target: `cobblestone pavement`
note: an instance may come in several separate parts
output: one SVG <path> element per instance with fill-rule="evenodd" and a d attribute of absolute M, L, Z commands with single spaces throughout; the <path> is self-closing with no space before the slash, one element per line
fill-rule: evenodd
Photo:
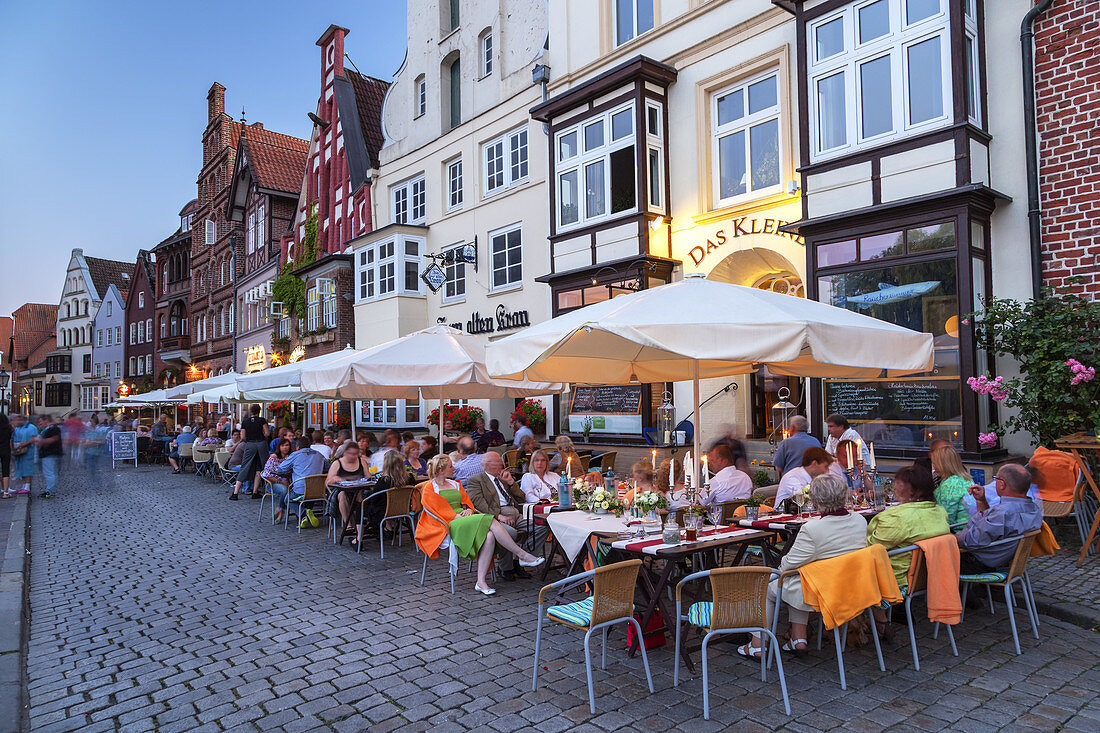
<path fill-rule="evenodd" d="M 617 634 L 606 672 L 596 669 L 597 715 L 589 714 L 580 633 L 558 626 L 546 632 L 539 690 L 529 691 L 538 581 L 503 583 L 491 599 L 473 593 L 471 575 L 462 570 L 456 595 L 450 595 L 444 562 L 432 561 L 424 588 L 417 586 L 421 557 L 408 545 L 387 552 L 386 560 L 326 544 L 323 530 L 284 532 L 257 520 L 258 501 L 226 502 L 224 490 L 190 476 L 170 477 L 163 468 L 121 468 L 111 488 L 94 488 L 76 474 L 56 499 L 36 500 L 32 508 L 32 620 L 29 669 L 33 731 L 406 730 L 594 731 L 603 730 L 720 730 L 736 723 L 739 730 L 825 730 L 843 726 L 860 730 L 1097 730 L 1100 726 L 1100 634 L 1044 617 L 1040 643 L 1021 627 L 1022 657 L 1014 655 L 1004 612 L 972 611 L 958 629 L 958 659 L 920 623 L 921 672 L 913 671 L 903 628 L 885 650 L 887 672 L 879 672 L 872 649 L 857 649 L 846 654 L 849 691 L 840 691 L 831 648 L 786 662 L 794 716 L 784 716 L 774 675 L 762 684 L 758 668 L 736 657 L 729 644 L 718 644 L 711 662 L 712 721 L 701 719 L 701 676 L 688 674 L 674 689 L 670 649 L 652 651 L 655 695 L 646 690 L 639 659 L 626 659 Z"/>
<path fill-rule="evenodd" d="M 1087 615 L 1094 619 L 1100 619 L 1100 555 L 1089 555 L 1081 567 L 1077 566 L 1081 548 L 1081 538 L 1075 525 L 1068 519 L 1054 524 L 1053 530 L 1062 549 L 1052 556 L 1034 558 L 1029 565 L 1034 588 L 1037 595 L 1065 604 L 1071 604 L 1082 616 Z M 1100 626 L 1100 621 L 1092 624 Z"/>

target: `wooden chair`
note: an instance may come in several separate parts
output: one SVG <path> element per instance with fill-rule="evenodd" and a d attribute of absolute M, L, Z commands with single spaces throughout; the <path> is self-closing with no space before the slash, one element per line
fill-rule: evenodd
<path fill-rule="evenodd" d="M 1013 586 L 1017 583 L 1022 591 L 1025 605 L 1035 638 L 1039 639 L 1037 614 L 1032 594 L 1026 579 L 1026 565 L 1035 539 L 1040 533 L 1039 529 L 1018 537 L 1007 538 L 991 543 L 988 547 L 1017 543 L 1015 552 L 1006 570 L 975 574 L 961 574 L 963 615 L 965 615 L 966 599 L 970 585 L 983 585 L 990 589 L 994 587 L 1003 588 L 1007 611 L 1017 656 L 1022 653 L 1015 619 L 1015 604 Z"/>
<path fill-rule="evenodd" d="M 927 596 L 927 570 L 924 554 L 916 544 L 887 552 L 890 557 L 912 552 L 911 568 L 910 575 L 912 582 L 904 593 L 904 609 L 907 621 L 914 666 L 915 670 L 919 672 L 919 661 L 915 633 L 915 621 L 913 617 L 911 606 L 913 599 L 919 596 Z M 945 624 L 953 654 L 957 657 L 958 653 L 951 625 Z M 937 638 L 940 624 L 936 623 L 933 638 Z"/>
<path fill-rule="evenodd" d="M 325 504 L 328 492 L 325 483 L 328 474 L 316 474 L 303 477 L 303 494 L 299 496 L 288 496 L 288 506 L 284 519 L 284 531 L 288 526 L 288 521 L 292 506 L 297 506 L 296 516 L 298 520 L 298 534 L 301 530 L 301 523 L 306 506 L 310 504 Z"/>
<path fill-rule="evenodd" d="M 579 457 L 581 465 L 581 473 L 588 473 L 590 465 L 592 459 L 591 455 L 584 455 Z"/>
<path fill-rule="evenodd" d="M 703 697 L 704 719 L 709 719 L 709 682 L 708 645 L 715 636 L 732 633 L 758 633 L 769 642 L 763 648 L 778 647 L 776 636 L 769 627 L 766 609 L 768 586 L 771 579 L 778 576 L 778 571 L 764 567 L 716 568 L 716 569 L 693 573 L 679 582 L 676 588 L 676 630 L 674 656 L 674 686 L 678 686 L 682 626 L 684 622 L 706 631 L 702 643 Z M 713 599 L 692 604 L 685 615 L 682 611 L 684 585 L 701 580 L 709 580 Z M 790 707 L 781 655 L 776 654 L 781 691 L 786 713 L 790 716 Z M 761 651 L 761 680 L 767 682 L 766 653 Z"/>
<path fill-rule="evenodd" d="M 539 598 L 532 691 L 537 691 L 537 685 L 545 596 L 548 591 L 555 590 L 562 593 L 572 588 L 591 583 L 594 593 L 581 601 L 559 605 L 553 605 L 546 609 L 545 618 L 585 632 L 583 643 L 589 694 L 590 712 L 595 714 L 595 701 L 589 642 L 593 631 L 602 630 L 602 668 L 606 670 L 607 642 L 607 629 L 612 625 L 625 622 L 632 625 L 638 638 L 642 639 L 642 629 L 634 614 L 634 596 L 641 560 L 632 559 L 571 576 L 543 587 L 540 591 Z M 639 645 L 650 693 L 654 692 L 644 643 Z"/>
<path fill-rule="evenodd" d="M 602 454 L 600 458 L 600 467 L 603 473 L 607 473 L 609 471 L 614 471 L 614 469 L 617 457 L 617 451 L 609 451 Z"/>
<path fill-rule="evenodd" d="M 515 468 L 519 457 L 519 449 L 510 449 L 503 453 L 504 463 L 507 468 Z"/>

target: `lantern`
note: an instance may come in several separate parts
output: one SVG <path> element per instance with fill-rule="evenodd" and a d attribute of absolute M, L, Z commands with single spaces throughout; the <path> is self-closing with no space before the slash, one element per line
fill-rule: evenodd
<path fill-rule="evenodd" d="M 671 396 L 670 392 L 666 391 L 662 395 L 662 404 L 658 407 L 656 417 L 656 425 L 657 433 L 660 437 L 661 444 L 666 445 L 670 444 L 672 441 L 673 432 L 675 428 L 675 409 L 671 401 Z"/>
<path fill-rule="evenodd" d="M 782 434 L 783 438 L 787 438 L 786 426 L 791 412 L 795 411 L 798 407 L 789 401 L 790 391 L 788 387 L 781 387 L 778 391 L 777 395 L 779 400 L 776 404 L 772 406 L 772 410 L 780 412 L 778 423 L 772 431 L 770 442 L 775 443 L 775 435 L 778 433 Z"/>

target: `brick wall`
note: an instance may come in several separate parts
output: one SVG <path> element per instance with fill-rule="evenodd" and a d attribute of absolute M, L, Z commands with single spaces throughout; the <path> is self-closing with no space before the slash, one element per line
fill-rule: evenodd
<path fill-rule="evenodd" d="M 1095 0 L 1058 0 L 1041 17 L 1035 26 L 1037 119 L 1039 143 L 1044 280 L 1046 284 L 1100 299 L 1100 137 L 1097 133 L 1097 121 L 1100 117 L 1100 3 Z M 1080 283 L 1070 283 L 1066 278 L 1080 276 Z"/>

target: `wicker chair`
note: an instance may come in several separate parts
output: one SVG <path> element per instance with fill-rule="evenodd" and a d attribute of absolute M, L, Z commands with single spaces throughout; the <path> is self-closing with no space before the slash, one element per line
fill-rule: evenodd
<path fill-rule="evenodd" d="M 455 580 L 460 562 L 451 567 L 448 557 L 448 570 L 450 579 L 451 593 L 453 596 L 455 592 Z M 448 533 L 438 548 L 440 555 L 444 555 L 445 551 L 448 556 L 451 545 L 451 540 Z M 429 556 L 425 552 L 420 582 L 421 587 L 424 585 Z M 445 526 L 449 523 L 446 522 L 426 508 L 421 507 L 421 512 L 434 519 Z M 496 579 L 495 563 L 490 570 L 491 576 L 495 583 Z"/>
<path fill-rule="evenodd" d="M 1083 479 L 1084 474 L 1078 468 L 1077 480 L 1071 501 L 1061 502 L 1042 499 L 1044 520 L 1048 521 L 1068 517 L 1073 517 L 1077 526 L 1082 546 L 1086 539 L 1091 520 L 1090 516 L 1092 507 L 1088 506 L 1091 496 L 1086 490 L 1086 484 Z M 1091 544 L 1087 549 L 1088 554 L 1095 552 Z"/>
<path fill-rule="evenodd" d="M 228 464 L 232 454 L 228 451 L 220 450 L 215 453 L 215 459 L 218 475 L 221 479 L 223 483 L 231 488 L 234 486 L 239 470 L 230 469 Z"/>
<path fill-rule="evenodd" d="M 504 463 L 507 468 L 512 468 L 516 467 L 519 455 L 518 449 L 511 449 L 503 452 Z"/>
<path fill-rule="evenodd" d="M 396 520 L 398 524 L 398 532 L 400 532 L 404 522 L 408 522 L 411 532 L 415 533 L 415 520 L 412 509 L 412 500 L 416 485 L 409 485 L 375 492 L 361 499 L 360 508 L 359 536 L 362 538 L 366 520 L 366 506 L 368 501 L 380 495 L 385 495 L 386 501 L 386 506 L 383 517 L 378 526 L 380 547 L 380 558 L 384 558 L 384 541 L 383 526 L 387 520 Z M 362 541 L 357 545 L 357 553 L 362 551 Z M 400 543 L 399 539 L 394 539 Z"/>
<path fill-rule="evenodd" d="M 301 533 L 301 521 L 306 505 L 313 504 L 323 505 L 327 500 L 326 474 L 315 474 L 303 477 L 303 494 L 299 496 L 289 496 L 288 501 L 288 507 L 284 517 L 284 529 L 288 528 L 288 523 L 291 507 L 296 505 L 298 509 L 295 513 L 298 520 L 298 532 Z"/>
<path fill-rule="evenodd" d="M 592 458 L 591 455 L 584 455 L 579 457 L 581 465 L 581 473 L 587 473 L 589 470 Z"/>
<path fill-rule="evenodd" d="M 589 642 L 592 633 L 598 629 L 602 630 L 602 668 L 606 670 L 607 642 L 607 629 L 612 625 L 625 622 L 631 624 L 641 640 L 642 628 L 633 615 L 634 605 L 633 601 L 641 560 L 634 559 L 601 567 L 575 575 L 545 586 L 540 591 L 539 598 L 532 691 L 537 690 L 544 603 L 547 592 L 554 589 L 561 593 L 575 587 L 591 583 L 594 593 L 581 601 L 560 605 L 553 605 L 546 609 L 545 617 L 572 628 L 586 631 L 583 642 L 591 713 L 595 714 L 595 699 Z M 644 643 L 639 645 L 650 693 L 654 692 Z"/>
<path fill-rule="evenodd" d="M 970 585 L 983 585 L 990 589 L 994 587 L 1003 587 L 1007 611 L 1017 656 L 1022 653 L 1015 619 L 1015 605 L 1013 586 L 1017 583 L 1022 591 L 1025 605 L 1035 638 L 1039 639 L 1037 614 L 1029 584 L 1026 579 L 1026 566 L 1034 540 L 1040 533 L 1039 529 L 1018 537 L 1010 537 L 991 543 L 988 547 L 1016 543 L 1016 550 L 1006 571 L 999 571 L 975 574 L 961 574 L 963 614 Z"/>
<path fill-rule="evenodd" d="M 676 637 L 674 653 L 674 686 L 678 686 L 680 661 L 681 633 L 683 622 L 705 630 L 702 647 L 703 693 L 704 718 L 709 720 L 709 684 L 708 645 L 715 636 L 732 633 L 755 632 L 768 639 L 770 644 L 778 647 L 778 642 L 768 623 L 766 605 L 769 581 L 779 573 L 769 568 L 747 567 L 731 568 L 720 568 L 694 573 L 681 580 L 676 586 Z M 713 595 L 712 600 L 691 604 L 686 614 L 682 614 L 683 592 L 685 585 L 700 580 L 710 580 Z M 781 691 L 786 713 L 790 716 L 790 707 L 781 655 L 776 655 Z M 763 682 L 767 680 L 766 654 L 761 653 L 761 674 Z"/>
<path fill-rule="evenodd" d="M 907 621 L 911 648 L 915 670 L 919 672 L 919 658 L 916 644 L 915 625 L 911 607 L 913 599 L 919 596 L 927 596 L 927 569 L 923 553 L 917 545 L 912 545 L 887 552 L 889 556 L 901 555 L 908 552 L 912 553 L 910 577 L 913 579 L 905 593 L 904 608 Z M 945 624 L 953 655 L 957 657 L 958 652 L 951 625 Z M 936 622 L 933 638 L 937 638 L 940 624 Z"/>

